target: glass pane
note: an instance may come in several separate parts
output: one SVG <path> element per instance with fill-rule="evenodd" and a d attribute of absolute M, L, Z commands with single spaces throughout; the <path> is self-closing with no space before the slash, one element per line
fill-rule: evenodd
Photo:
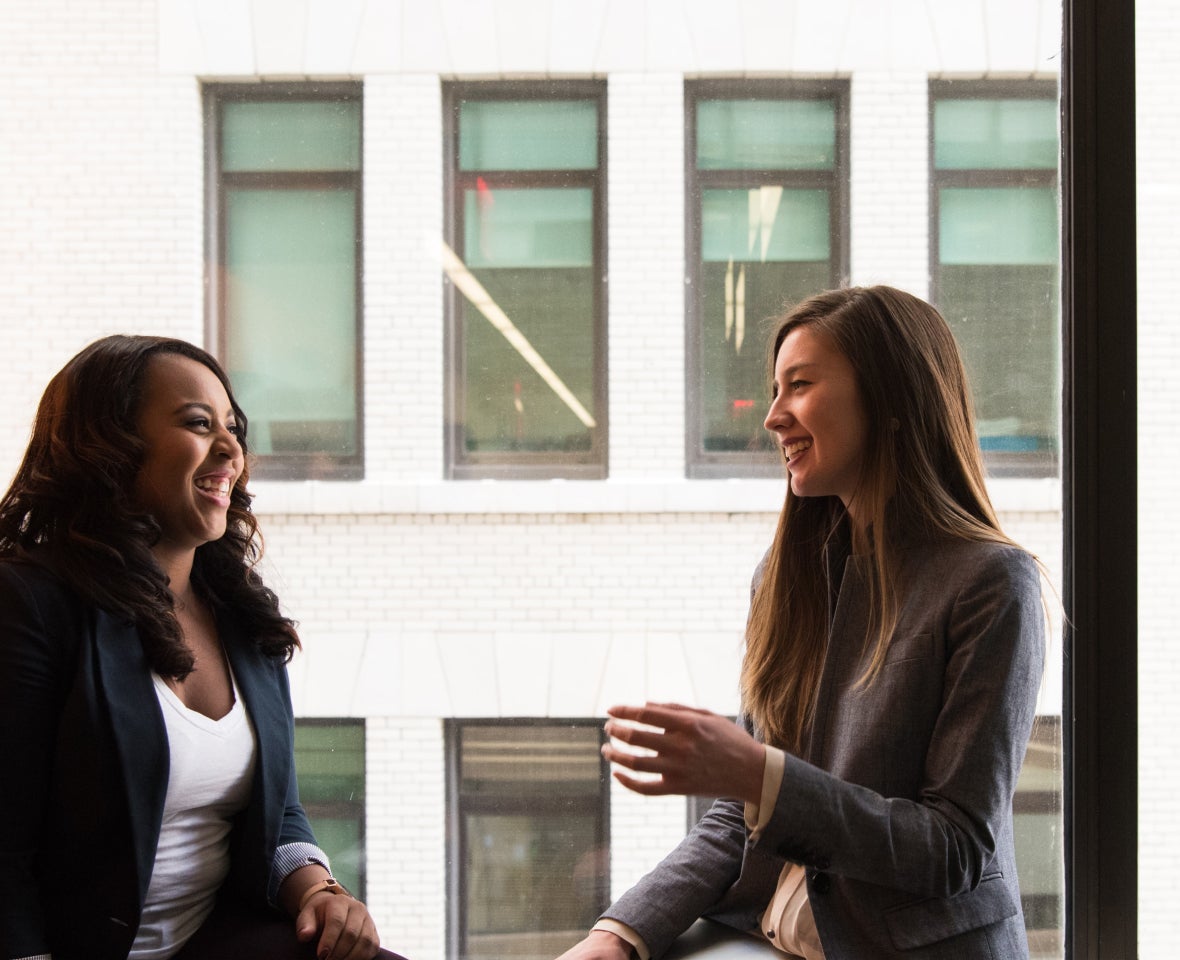
<path fill-rule="evenodd" d="M 260 454 L 278 453 L 351 455 L 356 453 L 356 194 L 350 190 L 290 190 L 230 189 L 226 191 L 226 363 L 241 405 L 249 412 L 249 437 L 252 450 Z"/>
<path fill-rule="evenodd" d="M 598 119 L 596 102 L 586 100 L 544 100 L 540 101 L 463 101 L 460 106 L 459 127 L 459 169 L 464 171 L 487 170 L 548 170 L 595 169 L 598 165 Z"/>
<path fill-rule="evenodd" d="M 345 721 L 330 724 L 297 722 L 295 732 L 295 758 L 301 802 L 307 813 L 318 844 L 329 856 L 334 874 L 349 890 L 361 896 L 363 889 L 363 826 L 365 793 L 365 728 L 362 722 Z"/>
<path fill-rule="evenodd" d="M 1050 99 L 944 99 L 936 101 L 934 109 L 935 165 L 937 169 L 1006 169 L 1029 168 L 1056 169 L 1058 161 L 1057 126 L 1057 102 Z"/>
<path fill-rule="evenodd" d="M 467 289 L 462 307 L 467 402 L 462 412 L 467 451 L 581 452 L 590 450 L 594 426 L 594 319 L 596 284 L 593 263 L 593 191 L 586 189 L 476 190 L 465 194 L 465 239 L 470 271 L 479 287 L 476 303 Z"/>
<path fill-rule="evenodd" d="M 583 267 L 591 265 L 593 256 L 593 191 L 586 189 L 491 189 L 481 182 L 476 189 L 465 192 L 465 253 L 468 267 Z"/>
<path fill-rule="evenodd" d="M 702 262 L 698 293 L 701 312 L 701 377 L 702 441 L 705 452 L 772 451 L 774 438 L 762 427 L 768 401 L 768 374 L 766 360 L 767 320 L 780 313 L 784 307 L 830 285 L 830 196 L 827 190 L 791 190 L 765 186 L 746 190 L 704 190 L 702 194 Z"/>
<path fill-rule="evenodd" d="M 981 445 L 985 451 L 1020 453 L 1057 451 L 1059 412 L 1058 342 L 1059 288 L 1056 199 L 1054 190 L 1025 188 L 999 189 L 941 189 L 939 197 L 940 279 L 939 306 L 956 334 L 971 376 Z"/>
<path fill-rule="evenodd" d="M 602 775 L 598 749 L 601 733 L 595 726 L 524 725 L 520 726 L 472 725 L 462 730 L 461 789 L 464 795 L 520 794 L 525 785 L 540 785 L 543 791 L 597 797 Z"/>
<path fill-rule="evenodd" d="M 697 103 L 697 167 L 702 170 L 729 169 L 831 169 L 835 166 L 836 142 L 834 102 L 826 100 L 782 100 L 745 99 L 741 100 L 703 100 Z"/>
<path fill-rule="evenodd" d="M 704 190 L 702 197 L 702 256 L 705 261 L 726 261 L 737 258 L 760 262 L 777 261 L 827 261 L 830 255 L 830 198 L 828 190 L 789 190 L 775 185 L 745 190 Z"/>
<path fill-rule="evenodd" d="M 360 170 L 360 131 L 361 107 L 357 101 L 316 101 L 294 102 L 227 102 L 223 104 L 222 125 L 222 168 L 226 171 L 299 171 Z"/>
<path fill-rule="evenodd" d="M 1056 192 L 1053 188 L 944 188 L 939 191 L 939 259 L 942 264 L 1018 264 L 1055 265 L 1058 260 L 1058 216 Z"/>
<path fill-rule="evenodd" d="M 601 732 L 599 726 L 470 724 L 460 729 L 459 790 L 462 808 L 463 904 L 466 920 L 462 956 L 471 960 L 504 960 L 509 957 L 551 960 L 581 938 L 605 905 L 607 862 L 601 793 L 606 783 L 599 751 Z"/>
<path fill-rule="evenodd" d="M 508 958 L 551 960 L 583 937 L 596 920 L 601 906 L 599 899 L 597 820 L 594 810 L 580 816 L 572 811 L 554 814 L 525 816 L 471 814 L 465 818 L 467 901 L 467 939 L 463 956 L 469 960 L 504 960 Z"/>

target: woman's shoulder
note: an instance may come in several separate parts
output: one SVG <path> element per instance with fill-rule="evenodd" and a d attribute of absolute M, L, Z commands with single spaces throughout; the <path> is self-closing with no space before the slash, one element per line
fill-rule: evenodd
<path fill-rule="evenodd" d="M 48 558 L 34 554 L 24 553 L 0 557 L 0 585 L 6 590 L 62 601 L 77 599 L 77 594 L 55 570 Z"/>
<path fill-rule="evenodd" d="M 1009 590 L 1018 590 L 1040 594 L 1041 569 L 1037 560 L 1029 551 L 1014 542 L 1003 540 L 978 540 L 945 538 L 909 548 L 907 567 L 921 579 L 936 581 L 946 589 L 959 590 L 966 583 L 987 583 Z"/>

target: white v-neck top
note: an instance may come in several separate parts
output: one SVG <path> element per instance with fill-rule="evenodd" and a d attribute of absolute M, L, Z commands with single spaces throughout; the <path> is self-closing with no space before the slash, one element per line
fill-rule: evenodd
<path fill-rule="evenodd" d="M 247 805 L 255 769 L 256 741 L 253 727 L 235 682 L 233 707 L 224 717 L 214 720 L 186 706 L 160 676 L 152 675 L 164 719 L 169 745 L 169 775 L 161 830 L 141 923 L 128 960 L 166 960 L 176 953 L 212 912 L 218 890 L 229 872 L 229 837 L 234 816 Z"/>

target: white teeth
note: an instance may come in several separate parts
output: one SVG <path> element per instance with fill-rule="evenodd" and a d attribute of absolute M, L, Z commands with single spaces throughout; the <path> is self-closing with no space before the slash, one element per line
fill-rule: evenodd
<path fill-rule="evenodd" d="M 230 489 L 230 483 L 228 479 L 209 479 L 203 478 L 196 481 L 195 482 L 199 489 L 206 491 L 213 492 L 223 496 L 228 494 Z"/>
<path fill-rule="evenodd" d="M 785 454 L 788 460 L 800 453 L 810 448 L 813 443 L 809 440 L 800 440 L 792 443 L 784 447 Z"/>

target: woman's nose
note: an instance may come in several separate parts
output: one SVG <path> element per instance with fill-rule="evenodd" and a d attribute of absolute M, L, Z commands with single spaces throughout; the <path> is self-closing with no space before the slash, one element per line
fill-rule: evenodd
<path fill-rule="evenodd" d="M 764 426 L 767 430 L 772 431 L 778 427 L 785 426 L 787 419 L 790 415 L 785 402 L 780 398 L 776 398 L 771 404 L 764 421 Z"/>

